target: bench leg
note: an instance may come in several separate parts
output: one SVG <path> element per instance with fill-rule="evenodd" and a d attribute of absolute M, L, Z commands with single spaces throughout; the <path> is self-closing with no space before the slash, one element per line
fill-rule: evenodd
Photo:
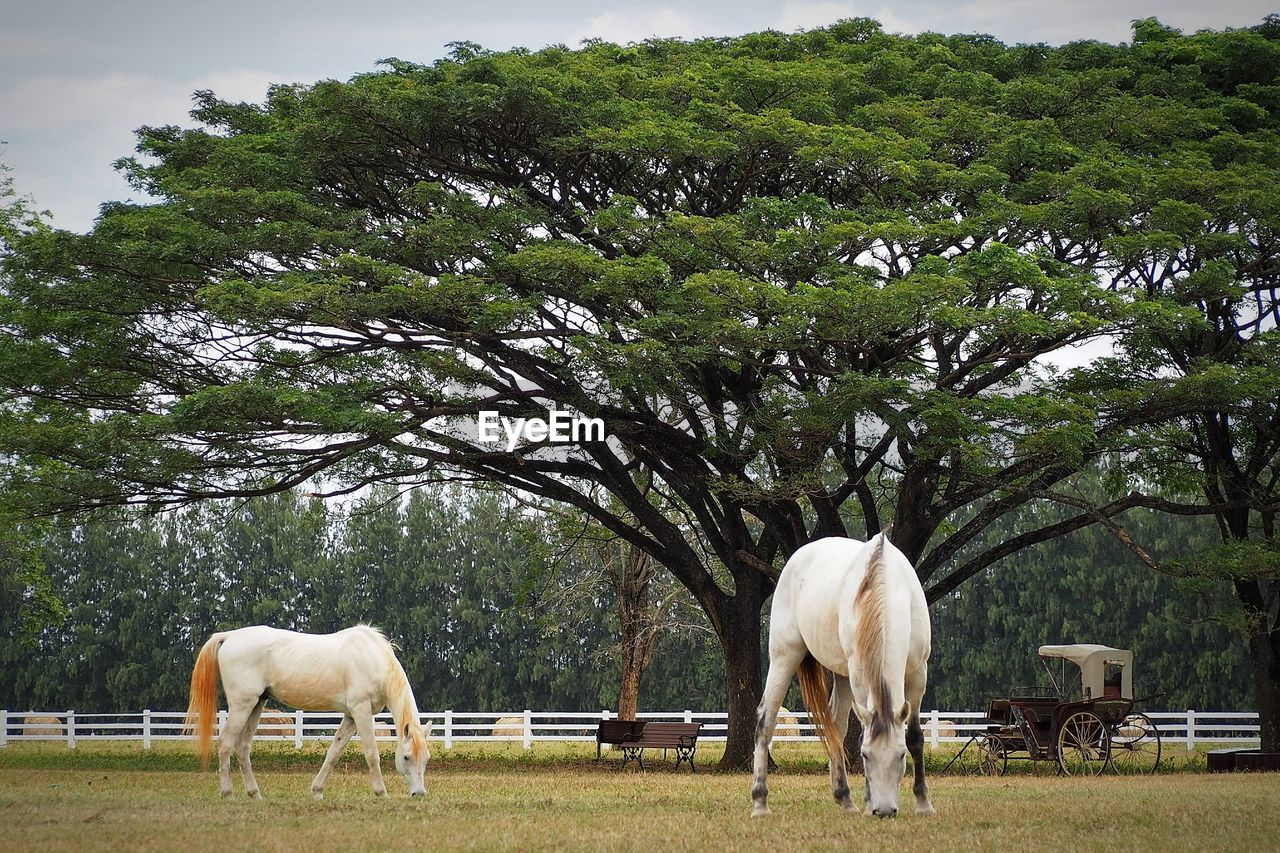
<path fill-rule="evenodd" d="M 622 766 L 624 769 L 628 761 L 635 760 L 642 772 L 644 770 L 642 753 L 643 749 L 641 748 L 621 746 L 624 758 Z"/>
<path fill-rule="evenodd" d="M 696 768 L 694 764 L 694 755 L 696 751 L 696 746 L 694 747 L 675 747 L 677 758 L 675 769 L 678 770 L 682 762 L 688 762 L 691 772 L 696 772 Z"/>

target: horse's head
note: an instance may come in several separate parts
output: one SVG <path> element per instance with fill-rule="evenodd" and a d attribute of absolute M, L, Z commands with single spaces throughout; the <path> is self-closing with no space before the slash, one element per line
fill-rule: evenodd
<path fill-rule="evenodd" d="M 426 792 L 424 777 L 430 754 L 427 735 L 420 726 L 405 723 L 400 726 L 400 735 L 395 754 L 395 767 L 406 778 L 411 796 L 425 796 Z"/>
<path fill-rule="evenodd" d="M 910 703 L 905 703 L 895 712 L 891 707 L 877 708 L 874 712 L 865 708 L 855 701 L 853 706 L 863 729 L 861 753 L 867 787 L 866 814 L 885 818 L 894 817 L 898 814 L 899 790 L 906 768 L 906 725 L 910 712 Z"/>

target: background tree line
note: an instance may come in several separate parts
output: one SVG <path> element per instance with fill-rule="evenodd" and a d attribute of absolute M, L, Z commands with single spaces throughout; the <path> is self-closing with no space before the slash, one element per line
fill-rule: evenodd
<path fill-rule="evenodd" d="M 259 622 L 317 633 L 364 621 L 381 627 L 394 640 L 424 709 L 493 710 L 545 709 L 588 710 L 617 707 L 621 660 L 618 613 L 611 586 L 589 580 L 601 568 L 599 550 L 548 542 L 548 522 L 497 492 L 418 490 L 403 497 L 393 490 L 375 490 L 340 516 L 315 500 L 289 493 L 228 506 L 209 504 L 162 516 L 133 512 L 49 533 L 42 543 L 42 557 L 67 614 L 30 638 L 8 619 L 0 645 L 0 707 L 129 711 L 183 707 L 194 650 L 212 630 Z M 978 709 L 986 697 L 1039 679 L 1034 648 L 1044 642 L 1095 641 L 1136 649 L 1139 692 L 1164 693 L 1151 707 L 1249 708 L 1248 664 L 1241 645 L 1201 590 L 1188 591 L 1144 567 L 1105 531 L 1089 529 L 1024 552 L 1016 571 L 985 574 L 934 606 L 935 642 L 927 707 Z M 660 633 L 640 690 L 640 710 L 723 710 L 723 667 L 709 627 L 681 625 Z M 1175 550 L 1202 533 L 1166 516 L 1150 515 L 1134 531 L 1163 549 Z M 657 577 L 649 591 L 650 603 L 682 592 L 670 577 Z M 14 594 L 0 600 L 6 618 L 19 604 Z M 695 621 L 702 614 L 684 602 L 684 619 Z"/>

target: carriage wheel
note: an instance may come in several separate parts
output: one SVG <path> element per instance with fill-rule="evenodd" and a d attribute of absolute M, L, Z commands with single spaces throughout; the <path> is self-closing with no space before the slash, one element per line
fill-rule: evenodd
<path fill-rule="evenodd" d="M 1107 728 L 1098 716 L 1088 711 L 1079 711 L 1066 718 L 1059 729 L 1057 741 L 1058 750 L 1057 759 L 1060 772 L 1065 775 L 1099 775 L 1107 765 L 1110 753 L 1110 740 Z"/>
<path fill-rule="evenodd" d="M 1152 720 L 1141 712 L 1130 715 L 1117 727 L 1110 740 L 1110 758 L 1113 769 L 1120 774 L 1150 774 L 1158 768 L 1161 754 L 1161 744 L 1159 732 Z"/>
<path fill-rule="evenodd" d="M 1007 767 L 1008 757 L 1003 741 L 998 737 L 991 735 L 986 735 L 978 737 L 975 744 L 977 751 L 977 765 L 976 772 L 981 775 L 990 776 L 1003 775 Z"/>

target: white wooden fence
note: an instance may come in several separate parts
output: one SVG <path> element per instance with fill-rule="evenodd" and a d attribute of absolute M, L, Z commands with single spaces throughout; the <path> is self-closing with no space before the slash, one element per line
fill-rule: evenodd
<path fill-rule="evenodd" d="M 184 740 L 182 712 L 146 710 L 129 714 L 82 713 L 74 710 L 17 712 L 0 709 L 0 748 L 21 741 L 63 741 L 70 750 L 80 741 L 136 741 L 149 750 L 155 741 Z M 536 742 L 594 742 L 598 721 L 615 716 L 610 712 L 462 712 L 450 711 L 422 713 L 422 723 L 432 725 L 432 736 L 450 750 L 457 742 L 519 742 L 528 750 Z M 1257 744 L 1259 728 L 1256 712 L 1186 711 L 1149 713 L 1166 744 L 1183 743 L 1188 751 L 1200 744 Z M 270 714 L 257 731 L 259 740 L 292 741 L 299 750 L 306 741 L 330 739 L 342 716 L 336 713 L 295 711 Z M 985 727 L 983 712 L 930 710 L 921 715 L 927 744 L 935 749 L 942 744 L 961 743 Z M 640 712 L 639 719 L 704 723 L 703 740 L 725 740 L 728 715 L 724 712 L 684 712 Z M 798 710 L 794 727 L 784 724 L 790 734 L 779 733 L 774 742 L 815 741 L 815 733 L 807 714 Z M 382 713 L 376 719 L 379 740 L 395 740 L 390 714 Z M 221 710 L 219 723 L 224 722 L 226 712 Z"/>

